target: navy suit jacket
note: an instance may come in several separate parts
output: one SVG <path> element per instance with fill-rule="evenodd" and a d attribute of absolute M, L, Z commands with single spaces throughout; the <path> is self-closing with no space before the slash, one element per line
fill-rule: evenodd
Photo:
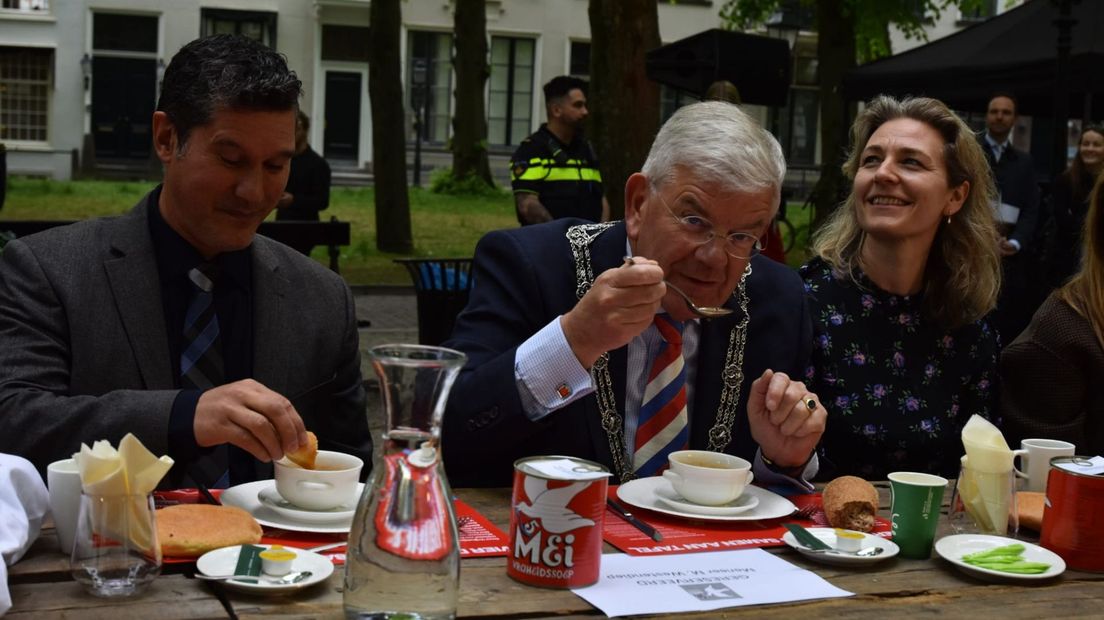
<path fill-rule="evenodd" d="M 1040 193 L 1031 156 L 1027 153 L 1012 147 L 1005 150 L 1000 160 L 996 161 L 991 148 L 983 133 L 978 139 L 990 165 L 1002 202 L 1018 207 L 1020 211 L 1015 227 L 1008 238 L 1013 239 L 1020 243 L 1021 251 L 1028 249 L 1034 238 L 1040 215 Z"/>
<path fill-rule="evenodd" d="M 535 422 L 529 419 L 523 411 L 515 380 L 514 364 L 517 347 L 555 318 L 569 311 L 577 303 L 574 259 L 565 235 L 568 227 L 588 222 L 566 218 L 540 225 L 488 233 L 477 245 L 473 267 L 473 285 L 468 306 L 460 315 L 447 346 L 467 353 L 468 359 L 452 390 L 444 421 L 443 453 L 450 482 L 455 486 L 502 486 L 510 483 L 514 460 L 531 455 L 571 455 L 595 461 L 614 469 L 610 448 L 593 392 Z M 800 378 L 811 356 L 812 330 L 801 281 L 795 271 L 764 257 L 755 257 L 749 282 L 750 321 L 744 361 L 744 378 L 732 441 L 726 450 L 750 460 L 758 447 L 750 436 L 745 407 L 751 383 L 768 368 Z M 703 321 L 697 360 L 697 376 L 690 419 L 690 447 L 705 449 L 720 399 L 720 379 L 732 327 L 739 321 L 738 311 L 725 318 Z M 590 246 L 594 276 L 622 264 L 626 248 L 625 225 L 620 221 L 599 236 Z M 609 368 L 620 413 L 624 416 L 627 346 L 610 352 Z M 728 306 L 736 308 L 736 300 L 729 298 Z"/>

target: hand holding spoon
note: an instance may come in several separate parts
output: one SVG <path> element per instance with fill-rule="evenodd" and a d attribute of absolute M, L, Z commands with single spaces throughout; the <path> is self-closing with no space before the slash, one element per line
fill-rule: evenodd
<path fill-rule="evenodd" d="M 702 318 L 718 318 L 731 314 L 732 310 L 727 308 L 721 307 L 699 306 L 693 302 L 691 298 L 684 292 L 664 278 L 664 283 L 678 294 L 684 300 L 691 312 Z M 624 259 L 624 266 L 631 266 L 633 263 L 632 257 L 625 256 Z"/>

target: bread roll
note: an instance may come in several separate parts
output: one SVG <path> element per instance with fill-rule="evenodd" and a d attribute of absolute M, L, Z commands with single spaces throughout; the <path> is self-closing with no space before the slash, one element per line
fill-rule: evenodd
<path fill-rule="evenodd" d="M 262 535 L 261 527 L 249 513 L 236 507 L 201 504 L 180 504 L 156 510 L 157 532 L 163 555 L 178 557 L 197 557 L 211 550 L 223 547 L 244 544 L 254 544 L 260 542 Z"/>
<path fill-rule="evenodd" d="M 842 476 L 829 483 L 823 490 L 822 501 L 825 513 L 829 524 L 834 527 L 866 532 L 870 532 L 874 528 L 879 498 L 877 490 L 866 480 L 853 476 Z"/>
<path fill-rule="evenodd" d="M 308 443 L 300 447 L 295 452 L 287 453 L 286 457 L 295 464 L 304 469 L 314 469 L 318 451 L 318 443 L 317 438 L 313 432 L 307 431 Z"/>
<path fill-rule="evenodd" d="M 1044 493 L 1040 492 L 1018 492 L 1016 495 L 1016 503 L 1019 521 L 1020 526 L 1040 533 L 1044 514 Z"/>

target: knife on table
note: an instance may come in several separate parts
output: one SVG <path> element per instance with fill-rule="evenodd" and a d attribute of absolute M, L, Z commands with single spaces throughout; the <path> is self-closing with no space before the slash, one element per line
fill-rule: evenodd
<path fill-rule="evenodd" d="M 662 541 L 662 535 L 653 527 L 637 518 L 630 512 L 617 502 L 611 498 L 607 498 L 607 503 L 608 507 L 624 520 L 657 542 Z"/>
<path fill-rule="evenodd" d="M 785 523 L 784 527 L 791 532 L 797 541 L 807 548 L 815 550 L 833 550 L 834 548 L 821 540 L 803 527 L 793 523 Z"/>

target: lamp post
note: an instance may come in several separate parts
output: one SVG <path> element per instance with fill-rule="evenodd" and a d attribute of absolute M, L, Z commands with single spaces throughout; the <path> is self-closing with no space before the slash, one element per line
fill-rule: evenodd
<path fill-rule="evenodd" d="M 1073 25 L 1078 21 L 1071 16 L 1072 4 L 1080 0 L 1050 0 L 1058 9 L 1059 15 L 1053 22 L 1058 31 L 1057 38 L 1053 116 L 1054 128 L 1054 140 L 1051 167 L 1052 176 L 1058 176 L 1065 168 L 1068 155 L 1069 82 L 1068 71 Z"/>
<path fill-rule="evenodd" d="M 92 62 L 88 53 L 84 53 L 80 61 L 80 66 L 83 79 L 83 87 L 85 91 L 89 90 L 92 71 Z"/>
<path fill-rule="evenodd" d="M 424 125 L 423 118 L 423 112 L 426 105 L 425 87 L 427 79 L 427 61 L 423 58 L 414 58 L 412 66 L 412 86 L 411 91 L 412 105 L 415 114 L 413 124 L 415 132 L 415 146 L 413 180 L 415 186 L 420 187 L 421 155 L 421 145 Z"/>

